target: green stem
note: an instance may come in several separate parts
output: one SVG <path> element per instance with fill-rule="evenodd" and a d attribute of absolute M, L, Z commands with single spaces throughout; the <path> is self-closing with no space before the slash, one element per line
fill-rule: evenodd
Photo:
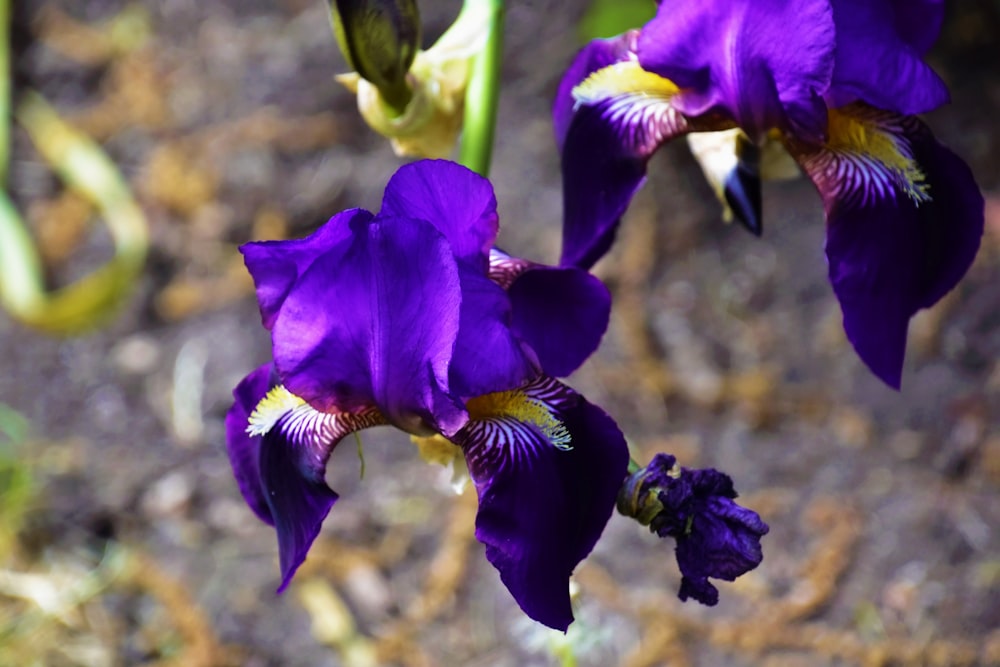
<path fill-rule="evenodd" d="M 637 472 L 643 468 L 637 461 L 630 456 L 627 471 L 628 475 L 631 475 Z"/>
<path fill-rule="evenodd" d="M 490 15 L 488 26 L 489 33 L 483 50 L 475 59 L 466 95 L 462 137 L 459 156 L 460 163 L 484 176 L 488 176 L 492 155 L 498 106 L 502 55 L 502 40 L 504 9 L 502 0 L 465 0 L 464 10 L 480 4 Z"/>

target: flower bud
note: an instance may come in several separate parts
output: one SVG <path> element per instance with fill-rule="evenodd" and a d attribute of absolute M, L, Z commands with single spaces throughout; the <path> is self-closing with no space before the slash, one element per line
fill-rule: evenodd
<path fill-rule="evenodd" d="M 431 48 L 425 51 L 418 51 L 411 62 L 407 80 L 407 103 L 401 107 L 392 103 L 383 90 L 361 70 L 338 76 L 336 80 L 357 95 L 359 111 L 370 127 L 389 139 L 395 152 L 402 156 L 445 158 L 451 154 L 462 125 L 465 97 L 471 74 L 473 60 L 482 50 L 489 34 L 490 14 L 480 5 L 467 4 L 454 23 Z"/>
<path fill-rule="evenodd" d="M 345 58 L 360 76 L 377 88 L 383 99 L 397 114 L 402 113 L 413 95 L 407 82 L 407 75 L 420 46 L 421 28 L 416 0 L 329 0 L 334 32 Z"/>

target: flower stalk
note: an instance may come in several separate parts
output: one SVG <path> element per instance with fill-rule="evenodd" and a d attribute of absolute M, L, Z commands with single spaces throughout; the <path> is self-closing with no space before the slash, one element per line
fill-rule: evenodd
<path fill-rule="evenodd" d="M 459 158 L 460 163 L 483 176 L 488 176 L 492 155 L 499 98 L 501 68 L 504 9 L 502 0 L 466 0 L 462 12 L 487 12 L 489 16 L 485 46 L 475 59 L 469 84 L 466 93 L 462 137 Z"/>

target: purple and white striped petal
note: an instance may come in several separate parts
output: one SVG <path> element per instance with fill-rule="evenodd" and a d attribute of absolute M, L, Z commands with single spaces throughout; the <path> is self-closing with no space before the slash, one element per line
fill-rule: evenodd
<path fill-rule="evenodd" d="M 267 497 L 260 483 L 261 476 L 259 451 L 261 439 L 250 436 L 247 432 L 250 415 L 258 404 L 278 381 L 271 363 L 259 367 L 244 378 L 233 391 L 234 403 L 228 411 L 225 419 L 226 441 L 227 452 L 239 490 L 247 503 L 260 520 L 270 525 L 274 525 L 274 520 L 267 502 Z"/>
<path fill-rule="evenodd" d="M 354 413 L 331 414 L 318 411 L 280 385 L 266 389 L 270 368 L 262 367 L 247 377 L 234 392 L 236 402 L 227 416 L 227 447 L 234 473 L 244 497 L 261 519 L 275 527 L 278 539 L 280 568 L 282 579 L 278 593 L 286 588 L 319 532 L 322 522 L 339 496 L 324 481 L 327 460 L 337 443 L 350 433 L 388 422 L 376 409 L 370 408 Z M 258 398 L 256 405 L 250 413 L 249 401 Z M 266 395 L 257 397 L 261 390 L 267 390 Z"/>
<path fill-rule="evenodd" d="M 827 253 L 830 280 L 843 310 L 845 333 L 862 359 L 877 376 L 894 388 L 899 388 L 909 320 L 918 310 L 931 306 L 953 288 L 966 272 L 978 250 L 984 224 L 984 202 L 970 169 L 963 161 L 936 140 L 926 126 L 918 119 L 857 105 L 830 112 L 829 142 L 821 148 L 788 142 L 789 150 L 814 182 L 823 199 L 827 217 Z"/>
<path fill-rule="evenodd" d="M 572 90 L 577 105 L 567 130 L 561 156 L 564 204 L 563 245 L 560 265 L 589 268 L 605 253 L 612 243 L 618 223 L 635 193 L 645 181 L 646 165 L 653 152 L 665 142 L 690 130 L 688 120 L 671 104 L 678 90 L 672 82 L 644 70 L 633 60 L 611 65 L 595 72 Z"/>
<path fill-rule="evenodd" d="M 568 130 L 578 103 L 574 95 L 574 89 L 595 72 L 615 63 L 635 60 L 635 49 L 639 31 L 633 30 L 614 38 L 593 40 L 580 51 L 562 77 L 553 106 L 553 124 L 558 149 L 562 150 Z"/>
<path fill-rule="evenodd" d="M 476 486 L 480 504 L 476 524 L 476 538 L 486 546 L 486 558 L 498 569 L 502 580 L 526 614 L 552 628 L 565 630 L 573 620 L 567 580 L 578 563 L 592 550 L 613 509 L 617 492 L 626 474 L 628 454 L 624 438 L 612 419 L 571 389 L 545 376 L 517 390 L 497 393 L 470 400 L 467 407 L 473 420 L 452 439 L 464 450 L 470 474 Z"/>

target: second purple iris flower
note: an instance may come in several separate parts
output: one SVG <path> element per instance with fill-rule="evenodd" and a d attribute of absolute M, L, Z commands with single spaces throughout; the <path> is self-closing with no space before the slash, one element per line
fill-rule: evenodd
<path fill-rule="evenodd" d="M 492 248 L 499 228 L 495 197 L 490 182 L 465 168 L 447 161 L 421 161 L 400 168 L 388 183 L 378 215 L 359 209 L 343 211 L 306 239 L 246 244 L 241 249 L 256 286 L 262 321 L 272 336 L 273 362 L 249 374 L 234 392 L 235 404 L 227 416 L 227 450 L 243 496 L 259 518 L 277 529 L 283 589 L 304 559 L 337 495 L 323 479 L 332 448 L 347 434 L 372 426 L 391 425 L 419 438 L 442 436 L 462 450 L 480 499 L 475 532 L 508 589 L 529 617 L 564 631 L 572 620 L 568 586 L 569 574 L 592 549 L 612 511 L 629 460 L 625 440 L 610 416 L 552 377 L 569 374 L 595 350 L 607 326 L 611 298 L 602 283 L 581 269 L 545 267 L 514 258 Z"/>

